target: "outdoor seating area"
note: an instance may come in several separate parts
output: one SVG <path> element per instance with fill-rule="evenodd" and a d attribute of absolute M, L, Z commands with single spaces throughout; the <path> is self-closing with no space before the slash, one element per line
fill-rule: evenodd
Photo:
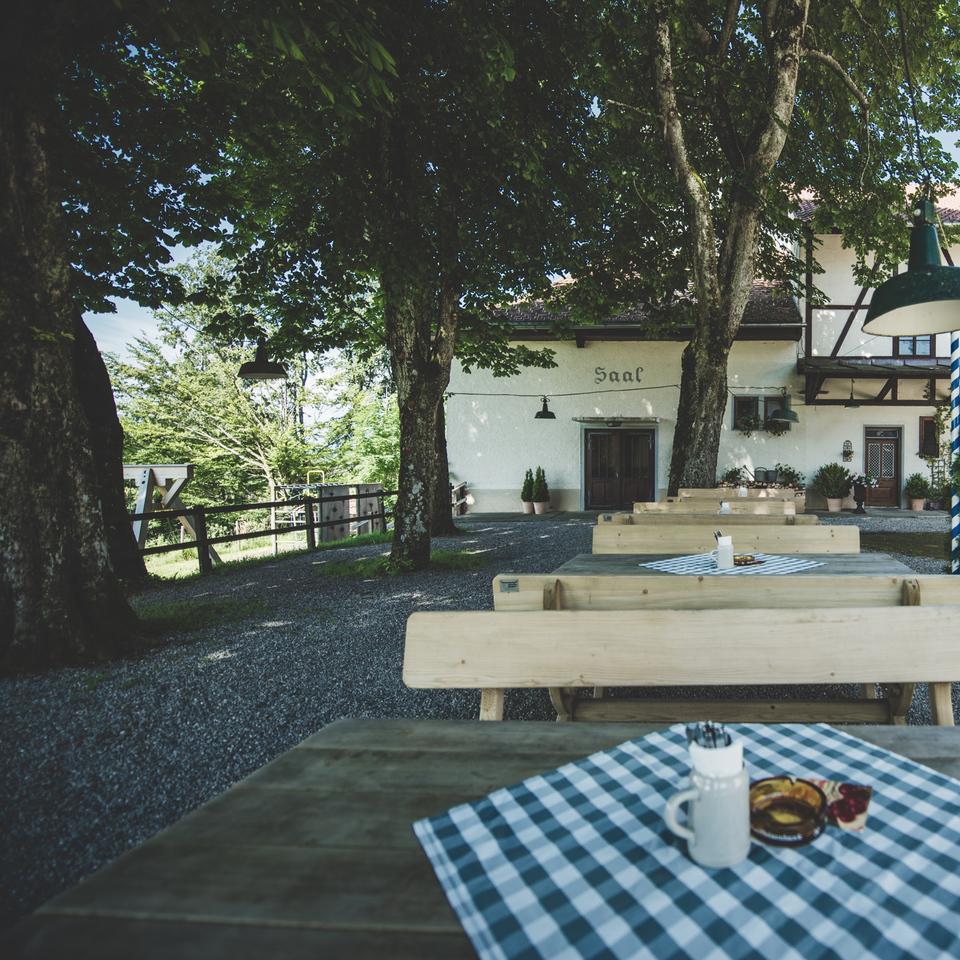
<path fill-rule="evenodd" d="M 6 356 L 0 412 L 0 960 L 960 960 L 960 4 L 934 0 L 813 3 L 556 2 L 138 3 L 42 0 L 11 5 L 0 35 L 0 337 Z"/>

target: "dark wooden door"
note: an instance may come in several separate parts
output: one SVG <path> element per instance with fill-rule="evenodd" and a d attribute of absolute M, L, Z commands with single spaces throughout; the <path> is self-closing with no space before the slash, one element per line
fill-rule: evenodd
<path fill-rule="evenodd" d="M 867 503 L 874 506 L 900 506 L 900 430 L 893 428 L 867 428 L 865 440 L 865 472 L 879 479 L 878 486 L 868 490 Z"/>
<path fill-rule="evenodd" d="M 631 509 L 634 501 L 655 499 L 655 488 L 653 448 L 653 431 L 641 430 L 585 430 L 586 453 L 585 458 L 585 509 Z"/>

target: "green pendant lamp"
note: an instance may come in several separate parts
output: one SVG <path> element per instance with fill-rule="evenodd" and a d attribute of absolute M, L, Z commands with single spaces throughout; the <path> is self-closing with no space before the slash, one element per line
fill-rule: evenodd
<path fill-rule="evenodd" d="M 907 272 L 892 277 L 875 290 L 862 329 L 866 334 L 886 336 L 914 336 L 951 332 L 960 326 L 960 269 L 942 264 L 934 204 L 925 198 L 914 211 Z"/>
<path fill-rule="evenodd" d="M 789 399 L 786 390 L 782 390 L 781 405 L 766 418 L 770 421 L 783 424 L 799 423 L 800 419 L 797 413 L 791 409 Z"/>

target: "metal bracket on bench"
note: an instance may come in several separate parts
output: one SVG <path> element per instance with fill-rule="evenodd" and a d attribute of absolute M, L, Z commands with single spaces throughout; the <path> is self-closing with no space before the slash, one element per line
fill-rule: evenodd
<path fill-rule="evenodd" d="M 557 718 L 558 722 L 563 722 L 572 720 L 574 710 L 576 695 L 570 688 L 550 687 L 549 692 L 550 699 L 553 706 L 557 713 Z"/>

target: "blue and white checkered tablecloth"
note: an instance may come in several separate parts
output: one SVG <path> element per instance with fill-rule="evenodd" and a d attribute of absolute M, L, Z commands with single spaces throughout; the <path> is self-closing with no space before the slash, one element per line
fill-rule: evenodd
<path fill-rule="evenodd" d="M 874 786 L 867 828 L 860 834 L 830 828 L 811 845 L 794 850 L 753 844 L 748 860 L 734 868 L 706 870 L 687 858 L 685 844 L 668 833 L 661 816 L 666 799 L 683 786 L 690 766 L 682 724 L 566 765 L 413 825 L 447 896 L 481 958 L 747 958 L 935 958 L 960 956 L 960 782 L 825 725 L 741 725 L 729 727 L 744 740 L 752 778 L 782 773 L 864 783 Z"/>
<path fill-rule="evenodd" d="M 756 558 L 765 561 L 760 564 L 721 570 L 717 568 L 714 556 L 709 553 L 703 554 L 675 557 L 639 564 L 639 566 L 668 573 L 684 575 L 784 575 L 823 566 L 822 561 L 811 560 L 798 556 L 781 556 L 758 553 L 751 554 Z"/>

